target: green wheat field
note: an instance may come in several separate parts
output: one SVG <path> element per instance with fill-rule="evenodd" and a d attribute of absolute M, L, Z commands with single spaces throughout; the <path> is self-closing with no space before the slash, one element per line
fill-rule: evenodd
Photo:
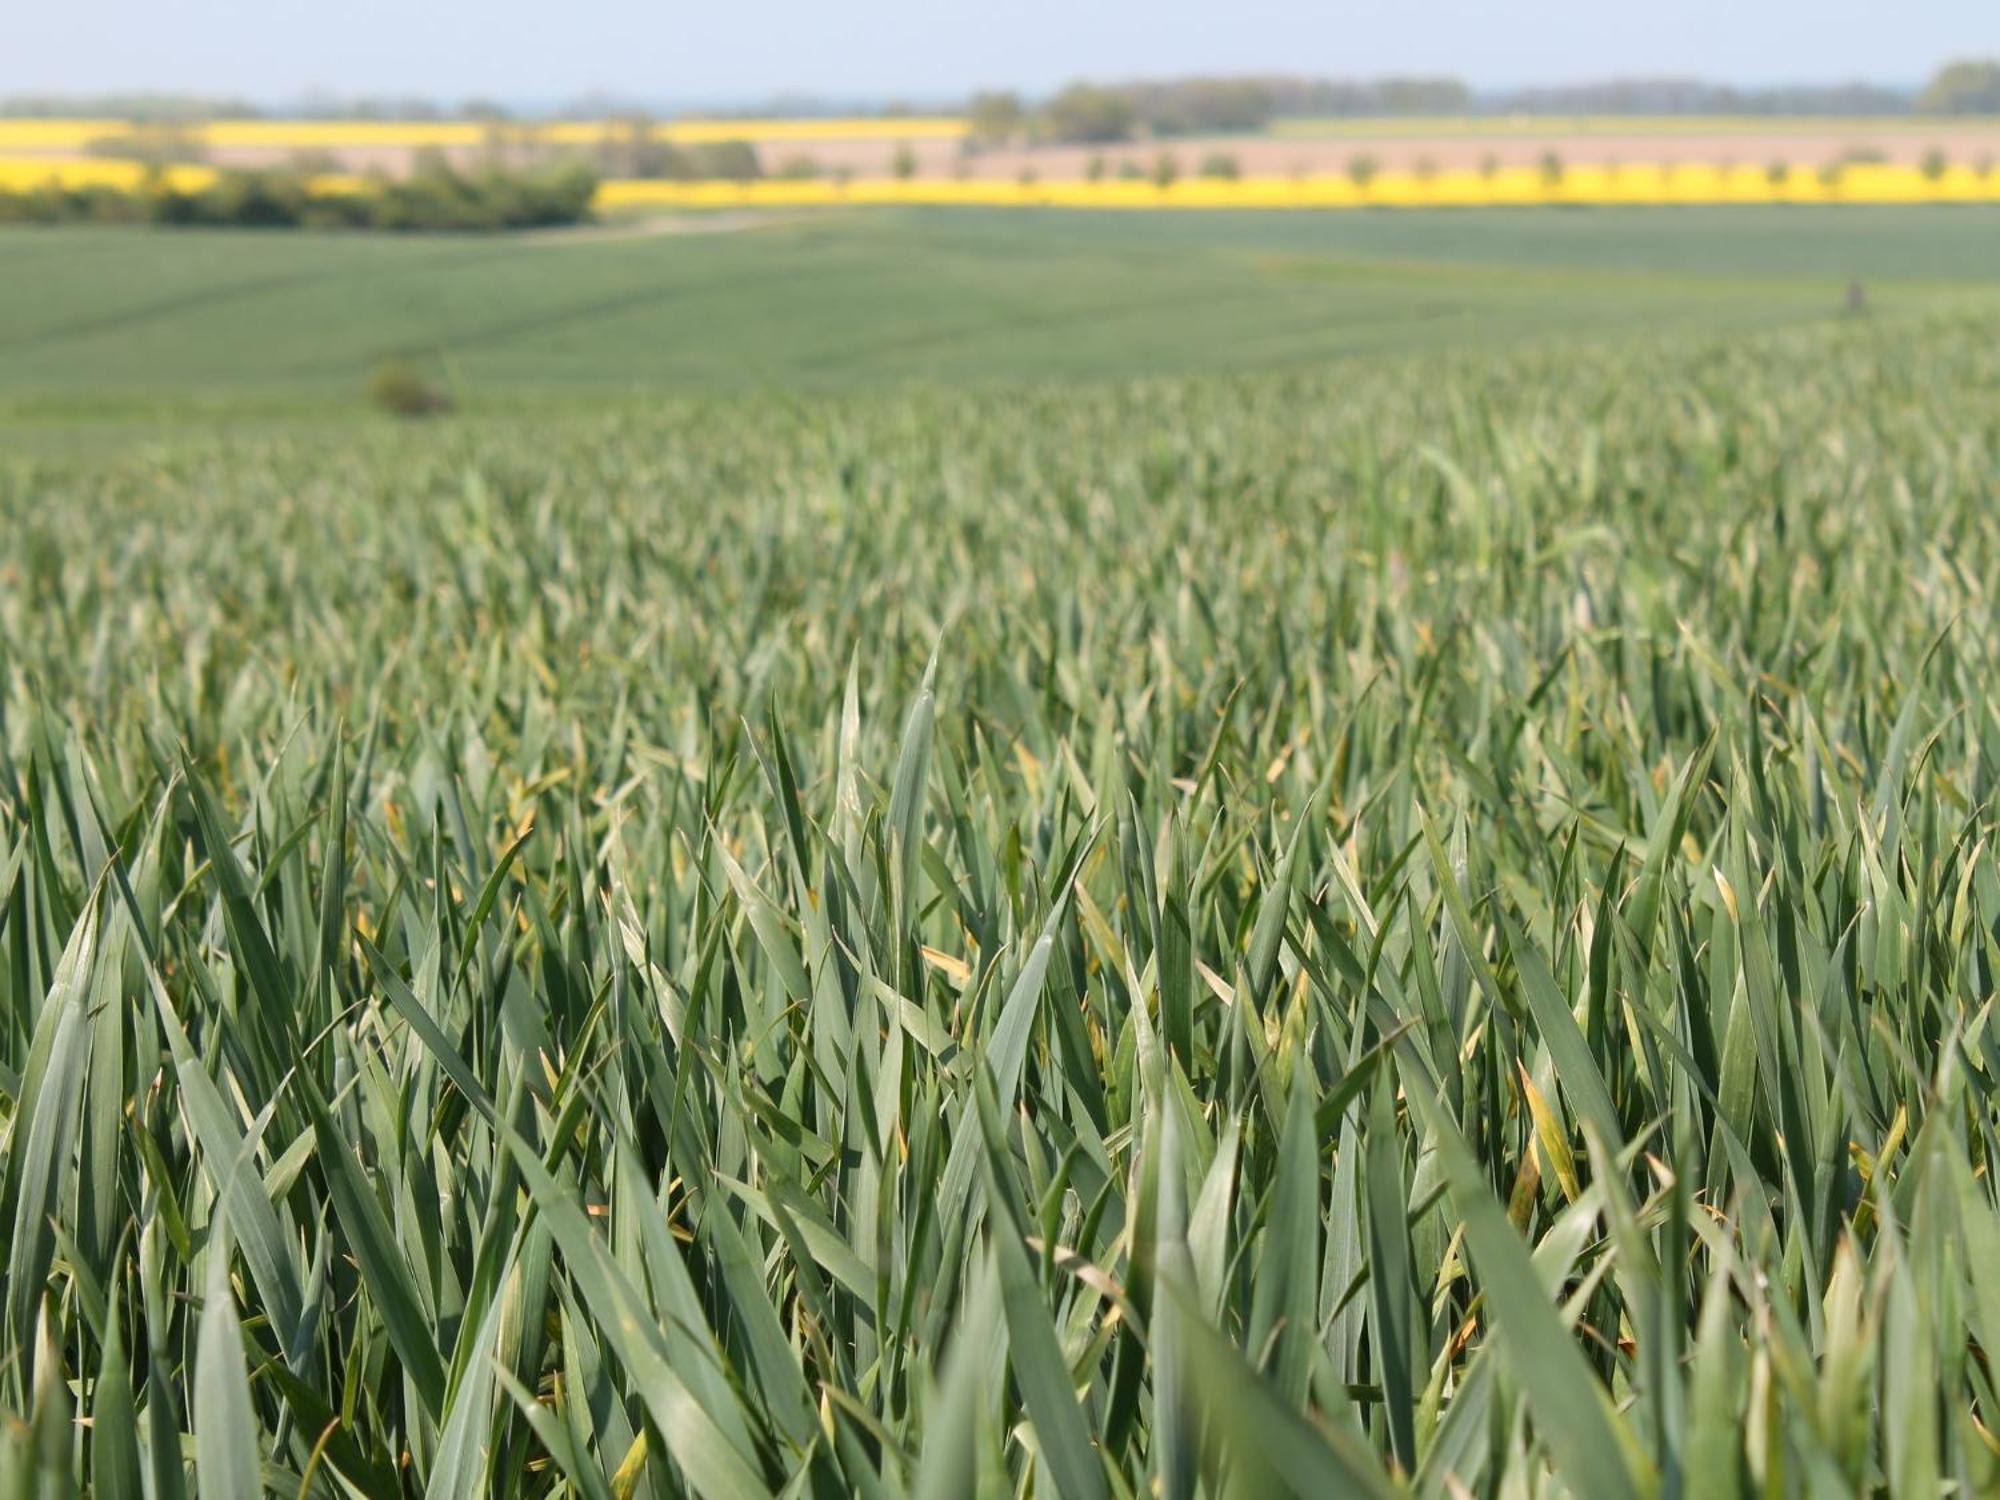
<path fill-rule="evenodd" d="M 9 1495 L 763 1497 L 1972 1496 L 2000 1487 L 2000 1064 L 1995 796 L 2000 780 L 2000 319 L 1965 219 L 1882 250 L 1868 315 L 1842 317 L 1832 249 L 1806 269 L 1747 232 L 1693 272 L 1602 226 L 1579 312 L 1546 259 L 1488 283 L 1423 244 L 1316 245 L 1305 222 L 1142 259 L 1090 350 L 1036 362 L 1063 322 L 1022 323 L 1020 277 L 1113 305 L 1122 225 L 1080 221 L 1036 261 L 921 243 L 947 230 L 919 217 L 590 250 L 738 283 L 761 260 L 856 277 L 871 234 L 895 242 L 925 299 L 965 281 L 985 319 L 907 380 L 886 336 L 839 391 L 804 356 L 861 322 L 749 326 L 735 387 L 688 393 L 730 360 L 723 315 L 621 343 L 617 396 L 579 389 L 575 325 L 513 307 L 527 342 L 466 342 L 456 414 L 412 424 L 358 410 L 358 370 L 401 336 L 328 316 L 344 284 L 375 317 L 396 276 L 272 285 L 292 323 L 243 315 L 238 350 L 171 333 L 229 313 L 190 252 L 172 289 L 134 287 L 110 238 L 5 236 L 0 256 L 67 268 L 0 347 L 0 1227 L 0 1490 Z M 1349 256 L 1417 302 L 1463 284 L 1478 338 L 1368 336 Z M 288 254 L 387 259 L 421 287 L 443 247 L 325 239 Z M 1114 335 L 1156 303 L 1190 309 L 1180 356 Z M 81 312 L 93 264 L 150 341 Z M 1313 345 L 1286 309 L 1347 307 L 1355 338 Z M 1256 344 L 1236 350 L 1207 287 L 1237 298 Z M 1609 329 L 1588 314 L 1618 276 L 1638 289 Z M 1529 337 L 1521 287 L 1572 321 Z M 1418 233 L 1364 217 L 1338 234 Z"/>

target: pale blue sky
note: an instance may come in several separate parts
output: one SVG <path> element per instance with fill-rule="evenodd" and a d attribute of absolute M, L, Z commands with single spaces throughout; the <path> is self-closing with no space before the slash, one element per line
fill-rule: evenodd
<path fill-rule="evenodd" d="M 1624 75 L 1694 75 L 1731 82 L 1833 81 L 1918 82 L 1946 56 L 2000 53 L 2000 0 L 1521 0 L 1513 5 L 1474 0 L 1014 0 L 713 0 L 244 0 L 6 0 L 0 27 L 0 94 L 159 87 L 284 99 L 309 90 L 553 101 L 596 89 L 662 102 L 750 101 L 788 90 L 849 97 L 945 98 L 984 84 L 1042 90 L 1071 77 L 1266 70 L 1339 76 L 1438 71 L 1486 86 Z"/>

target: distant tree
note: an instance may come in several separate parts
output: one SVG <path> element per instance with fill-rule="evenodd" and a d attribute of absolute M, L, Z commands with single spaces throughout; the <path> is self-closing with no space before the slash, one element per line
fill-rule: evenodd
<path fill-rule="evenodd" d="M 1212 152 L 1202 159 L 1198 169 L 1198 175 L 1204 178 L 1220 180 L 1235 180 L 1241 177 L 1240 165 L 1235 155 L 1224 152 Z"/>
<path fill-rule="evenodd" d="M 1155 185 L 1162 189 L 1168 188 L 1178 179 L 1180 172 L 1178 160 L 1172 152 L 1162 151 L 1156 155 L 1150 176 Z"/>
<path fill-rule="evenodd" d="M 1539 159 L 1539 165 L 1542 177 L 1547 184 L 1554 185 L 1560 183 L 1564 175 L 1565 168 L 1563 160 L 1559 153 L 1551 150 L 1543 153 Z"/>
<path fill-rule="evenodd" d="M 692 164 L 684 153 L 671 143 L 659 137 L 651 117 L 639 112 L 629 112 L 609 118 L 598 153 L 600 167 L 607 176 L 646 179 L 684 178 L 695 175 Z"/>
<path fill-rule="evenodd" d="M 695 177 L 716 180 L 747 181 L 759 179 L 764 175 L 761 161 L 753 144 L 745 140 L 722 140 L 701 143 L 690 148 L 688 152 Z"/>
<path fill-rule="evenodd" d="M 1932 147 L 1924 152 L 1920 162 L 1920 170 L 1925 178 L 1932 181 L 1937 181 L 1943 178 L 1949 169 L 1949 156 L 1942 148 Z"/>
<path fill-rule="evenodd" d="M 892 159 L 892 172 L 897 179 L 906 181 L 915 177 L 918 166 L 916 154 L 906 141 L 899 145 Z"/>
<path fill-rule="evenodd" d="M 1412 168 L 1414 174 L 1419 180 L 1430 181 L 1436 177 L 1439 169 L 1438 164 L 1434 158 L 1427 156 L 1420 156 L 1414 162 Z"/>
<path fill-rule="evenodd" d="M 968 140 L 976 144 L 997 145 L 1011 141 L 1021 134 L 1025 123 L 1025 112 L 1018 94 L 1001 91 L 982 91 L 973 95 L 966 109 Z"/>
<path fill-rule="evenodd" d="M 1077 82 L 1064 88 L 1044 104 L 1036 119 L 1041 134 L 1054 141 L 1080 143 L 1107 143 L 1125 140 L 1131 136 L 1137 119 L 1132 100 L 1121 90 Z"/>
<path fill-rule="evenodd" d="M 1479 166 L 1480 175 L 1485 178 L 1490 179 L 1498 175 L 1501 164 L 1496 154 L 1489 152 L 1482 156 Z"/>
<path fill-rule="evenodd" d="M 1102 152 L 1092 153 L 1086 162 L 1085 173 L 1086 179 L 1093 182 L 1102 181 L 1107 171 L 1107 160 Z"/>
<path fill-rule="evenodd" d="M 1349 157 L 1347 164 L 1347 174 L 1357 187 L 1365 189 L 1379 173 L 1380 164 L 1377 158 L 1364 152 Z"/>
<path fill-rule="evenodd" d="M 1934 114 L 2000 114 L 2000 58 L 1952 61 L 1942 67 L 1920 93 L 1917 103 L 1918 110 Z"/>
<path fill-rule="evenodd" d="M 1121 161 L 1117 169 L 1117 176 L 1122 180 L 1133 181 L 1144 180 L 1148 175 L 1144 168 L 1138 161 L 1128 158 Z"/>
<path fill-rule="evenodd" d="M 1774 188 L 1782 188 L 1789 179 L 1791 170 L 1789 164 L 1782 160 L 1774 160 L 1766 166 L 1765 174 L 1767 182 Z"/>
<path fill-rule="evenodd" d="M 1155 135 L 1241 134 L 1262 130 L 1274 115 L 1277 97 L 1270 81 L 1258 78 L 1192 78 L 1119 86 L 1131 102 L 1135 117 Z"/>
<path fill-rule="evenodd" d="M 808 154 L 798 153 L 785 158 L 778 163 L 775 174 L 779 178 L 790 180 L 808 180 L 820 177 L 823 171 L 821 164 L 816 158 Z"/>

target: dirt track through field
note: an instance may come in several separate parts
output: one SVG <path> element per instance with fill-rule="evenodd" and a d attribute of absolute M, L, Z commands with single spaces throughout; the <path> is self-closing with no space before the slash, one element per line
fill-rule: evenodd
<path fill-rule="evenodd" d="M 624 220 L 526 231 L 514 237 L 516 243 L 560 246 L 604 243 L 665 237 L 698 236 L 734 233 L 775 226 L 793 219 L 795 215 L 754 211 L 681 212 Z"/>

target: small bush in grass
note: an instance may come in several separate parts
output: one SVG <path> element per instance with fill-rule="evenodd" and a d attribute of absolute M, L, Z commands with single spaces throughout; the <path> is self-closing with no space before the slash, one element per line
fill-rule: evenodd
<path fill-rule="evenodd" d="M 1563 160 L 1559 153 L 1552 150 L 1543 153 L 1539 159 L 1539 169 L 1544 182 L 1551 186 L 1559 184 L 1563 179 L 1565 168 Z"/>
<path fill-rule="evenodd" d="M 368 378 L 366 390 L 369 403 L 380 410 L 399 417 L 412 419 L 438 415 L 451 410 L 453 403 L 448 393 L 429 379 L 409 361 L 401 358 L 390 358 L 378 364 Z"/>
<path fill-rule="evenodd" d="M 1771 187 L 1779 189 L 1783 188 L 1790 178 L 1791 170 L 1790 165 L 1782 160 L 1774 160 L 1767 165 L 1765 172 L 1766 180 Z"/>
<path fill-rule="evenodd" d="M 1380 166 L 1379 161 L 1374 156 L 1363 153 L 1351 156 L 1347 163 L 1347 174 L 1357 187 L 1365 189 L 1379 174 Z"/>
<path fill-rule="evenodd" d="M 1933 182 L 1941 180 L 1949 170 L 1950 162 L 1948 154 L 1941 148 L 1934 147 L 1925 151 L 1920 162 L 1920 170 L 1926 179 Z"/>
<path fill-rule="evenodd" d="M 1234 155 L 1224 152 L 1215 152 L 1206 156 L 1199 165 L 1198 174 L 1203 178 L 1219 180 L 1235 180 L 1241 177 L 1240 164 Z"/>
<path fill-rule="evenodd" d="M 917 175 L 918 163 L 914 150 L 906 143 L 899 145 L 892 160 L 892 172 L 896 179 L 906 181 L 913 179 Z"/>
<path fill-rule="evenodd" d="M 1085 176 L 1088 181 L 1095 182 L 1103 180 L 1107 172 L 1107 164 L 1105 156 L 1101 153 L 1094 153 L 1088 158 L 1085 169 Z"/>
<path fill-rule="evenodd" d="M 1156 186 L 1162 189 L 1168 188 L 1178 179 L 1180 172 L 1178 159 L 1173 153 L 1163 151 L 1156 156 L 1151 175 Z"/>

